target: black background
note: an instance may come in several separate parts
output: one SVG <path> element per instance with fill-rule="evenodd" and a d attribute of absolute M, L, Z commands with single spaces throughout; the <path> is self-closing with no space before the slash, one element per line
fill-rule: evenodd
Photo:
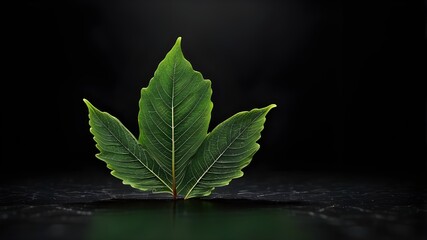
<path fill-rule="evenodd" d="M 8 17 L 3 33 L 6 63 L 2 86 L 2 177 L 17 176 L 29 177 L 86 171 L 107 171 L 105 164 L 94 157 L 97 151 L 89 131 L 87 111 L 82 99 L 87 97 L 96 107 L 117 117 L 137 136 L 138 91 L 147 85 L 157 66 L 180 35 L 183 39 L 182 45 L 185 56 L 204 77 L 212 80 L 214 106 L 211 127 L 237 112 L 275 103 L 279 106 L 270 112 L 260 142 L 261 148 L 246 171 L 314 171 L 391 174 L 423 174 L 426 169 L 426 88 L 422 86 L 426 79 L 426 7 L 423 1 L 289 1 L 43 1 L 21 2 Z"/>

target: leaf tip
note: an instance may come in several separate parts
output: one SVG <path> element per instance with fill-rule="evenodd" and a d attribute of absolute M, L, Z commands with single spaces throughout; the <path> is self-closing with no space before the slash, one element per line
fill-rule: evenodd
<path fill-rule="evenodd" d="M 87 99 L 83 98 L 83 100 L 87 107 L 89 111 L 89 112 L 94 111 L 100 111 L 90 103 Z"/>
<path fill-rule="evenodd" d="M 266 108 L 271 109 L 277 107 L 277 105 L 275 104 L 271 104 Z"/>
<path fill-rule="evenodd" d="M 93 106 L 87 99 L 83 98 L 83 102 L 85 103 L 88 108 L 88 109 L 92 109 L 93 107 Z"/>
<path fill-rule="evenodd" d="M 275 104 L 271 104 L 266 107 L 262 109 L 265 109 L 266 112 L 268 112 L 272 109 L 277 107 L 277 105 Z"/>
<path fill-rule="evenodd" d="M 178 37 L 175 43 L 174 48 L 181 48 L 181 45 L 182 37 Z"/>
<path fill-rule="evenodd" d="M 92 105 L 87 99 L 83 98 L 83 102 L 88 106 L 91 106 Z"/>

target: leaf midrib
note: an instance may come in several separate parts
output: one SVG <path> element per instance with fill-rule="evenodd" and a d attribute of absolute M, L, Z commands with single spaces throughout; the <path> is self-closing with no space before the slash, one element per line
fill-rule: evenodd
<path fill-rule="evenodd" d="M 261 113 L 248 124 L 233 140 L 224 150 L 214 161 L 204 172 L 199 178 L 196 182 L 191 188 L 188 192 L 185 197 L 186 200 L 187 198 L 200 181 L 212 167 L 218 160 L 230 147 L 233 144 L 252 124 L 256 120 L 263 114 Z"/>
<path fill-rule="evenodd" d="M 172 78 L 172 84 L 171 103 L 171 129 L 172 153 L 172 157 L 171 155 L 172 161 L 172 187 L 173 197 L 176 198 L 176 185 L 175 166 L 175 134 L 174 115 L 174 111 L 175 85 L 175 79 L 177 62 L 174 59 L 174 64 Z"/>
<path fill-rule="evenodd" d="M 112 136 L 134 157 L 149 171 L 161 181 L 168 189 L 172 191 L 172 190 L 162 179 L 147 166 L 127 147 L 126 146 L 120 139 L 115 136 L 115 135 L 104 122 L 104 121 L 101 120 L 102 125 L 104 126 L 111 135 Z M 135 137 L 125 128 L 124 128 L 130 135 L 135 141 L 137 141 Z M 139 146 L 137 142 L 137 147 Z M 144 154 L 145 155 L 146 155 L 145 151 Z"/>

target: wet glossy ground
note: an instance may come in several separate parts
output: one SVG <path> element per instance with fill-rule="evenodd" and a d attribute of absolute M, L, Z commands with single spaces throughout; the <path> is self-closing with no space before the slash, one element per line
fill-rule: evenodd
<path fill-rule="evenodd" d="M 96 175 L 80 174 L 28 180 L 18 183 L 2 184 L 0 188 L 0 239 L 173 239 L 355 239 L 427 239 L 427 210 L 425 185 L 418 179 L 410 179 L 382 177 L 324 175 L 305 173 L 274 173 L 261 175 L 248 174 L 241 178 L 233 181 L 229 186 L 217 189 L 210 197 L 199 199 L 172 201 L 168 195 L 154 195 L 136 190 L 122 184 L 117 180 L 107 174 Z"/>

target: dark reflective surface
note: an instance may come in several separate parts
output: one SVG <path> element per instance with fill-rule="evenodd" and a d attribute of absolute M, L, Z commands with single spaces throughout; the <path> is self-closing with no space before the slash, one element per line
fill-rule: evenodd
<path fill-rule="evenodd" d="M 301 221 L 294 217 L 291 211 L 284 208 L 287 204 L 278 204 L 265 201 L 260 202 L 248 200 L 214 201 L 203 201 L 197 200 L 173 202 L 169 201 L 155 201 L 139 201 L 133 202 L 125 201 L 105 202 L 97 203 L 97 212 L 91 222 L 88 235 L 90 239 L 119 239 L 125 232 L 127 238 L 132 239 L 146 238 L 151 239 L 158 237 L 165 239 L 275 239 L 279 237 L 285 237 L 295 239 L 313 239 L 312 232 L 304 231 L 305 227 L 318 228 L 315 224 Z"/>
<path fill-rule="evenodd" d="M 0 239 L 356 239 L 423 239 L 427 236 L 426 231 L 427 221 L 426 190 L 421 179 L 400 179 L 383 177 L 351 176 L 276 173 L 264 175 L 248 175 L 232 182 L 230 186 L 217 189 L 209 198 L 172 201 L 168 195 L 154 195 L 136 190 L 124 185 L 108 175 L 92 175 L 80 174 L 80 176 L 35 179 L 27 182 L 2 184 L 0 198 Z"/>

